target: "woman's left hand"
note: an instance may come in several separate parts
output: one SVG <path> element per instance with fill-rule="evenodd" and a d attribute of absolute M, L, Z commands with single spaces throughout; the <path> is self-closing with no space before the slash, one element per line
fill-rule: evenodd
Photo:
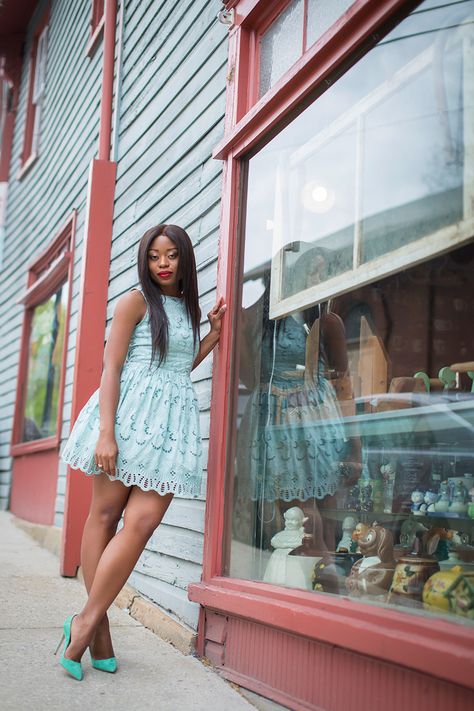
<path fill-rule="evenodd" d="M 221 296 L 218 300 L 215 305 L 207 315 L 211 327 L 210 331 L 217 335 L 220 335 L 222 318 L 228 306 L 224 302 L 224 298 Z"/>

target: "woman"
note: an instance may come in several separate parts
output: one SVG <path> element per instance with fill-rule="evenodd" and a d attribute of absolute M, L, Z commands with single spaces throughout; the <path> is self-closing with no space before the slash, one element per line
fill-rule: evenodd
<path fill-rule="evenodd" d="M 66 639 L 60 664 L 76 679 L 84 678 L 80 659 L 89 645 L 93 667 L 113 673 L 117 667 L 111 641 L 107 611 L 128 578 L 150 537 L 161 521 L 175 493 L 190 496 L 199 495 L 202 473 L 198 402 L 189 374 L 210 352 L 219 340 L 222 318 L 226 308 L 221 296 L 209 314 L 210 332 L 199 342 L 200 315 L 195 258 L 190 238 L 181 227 L 161 224 L 147 231 L 141 239 L 138 254 L 138 270 L 141 287 L 124 294 L 117 303 L 104 356 L 104 368 L 100 385 L 81 411 L 61 456 L 72 467 L 94 476 L 92 502 L 82 537 L 81 564 L 89 600 L 80 612 L 66 619 L 60 643 Z M 116 535 L 116 529 L 123 512 L 124 527 Z"/>

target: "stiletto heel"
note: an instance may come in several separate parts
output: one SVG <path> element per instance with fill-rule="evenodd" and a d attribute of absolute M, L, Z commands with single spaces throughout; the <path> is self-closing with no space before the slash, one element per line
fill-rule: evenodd
<path fill-rule="evenodd" d="M 114 673 L 117 669 L 117 661 L 115 656 L 105 659 L 96 659 L 90 654 L 91 658 L 92 666 L 96 669 L 107 672 Z"/>
<path fill-rule="evenodd" d="M 57 655 L 57 653 L 62 642 L 65 638 L 64 631 L 63 633 L 55 651 L 54 650 L 54 655 Z"/>
<path fill-rule="evenodd" d="M 55 653 L 56 654 L 63 639 L 66 639 L 60 663 L 72 677 L 78 680 L 82 680 L 83 676 L 83 672 L 81 662 L 65 658 L 64 654 L 70 642 L 71 634 L 71 628 L 72 620 L 77 615 L 72 615 L 67 617 L 63 626 L 63 634 Z"/>

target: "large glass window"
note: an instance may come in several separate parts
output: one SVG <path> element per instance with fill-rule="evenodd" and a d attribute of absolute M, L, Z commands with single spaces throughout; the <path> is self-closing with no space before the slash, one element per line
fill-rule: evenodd
<path fill-rule="evenodd" d="M 243 227 L 243 283 L 237 315 L 236 366 L 239 384 L 234 403 L 234 433 L 228 473 L 229 530 L 225 566 L 228 575 L 450 616 L 459 621 L 474 620 L 474 338 L 473 119 L 473 36 L 474 2 L 430 3 L 423 3 L 348 72 L 247 162 Z"/>
<path fill-rule="evenodd" d="M 61 370 L 62 366 L 67 299 L 67 285 L 63 285 L 51 296 L 32 310 L 27 375 L 25 406 L 23 425 L 23 442 L 45 438 L 56 434 Z"/>

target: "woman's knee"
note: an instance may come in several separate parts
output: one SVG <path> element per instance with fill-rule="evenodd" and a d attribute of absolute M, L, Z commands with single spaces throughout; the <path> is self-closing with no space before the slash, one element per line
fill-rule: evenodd
<path fill-rule="evenodd" d="M 92 507 L 89 517 L 95 523 L 107 529 L 116 529 L 123 513 L 123 508 L 113 504 L 101 503 L 103 504 L 97 505 Z"/>
<path fill-rule="evenodd" d="M 124 528 L 127 530 L 132 531 L 146 541 L 150 538 L 160 522 L 161 518 L 155 511 L 149 512 L 144 511 L 140 512 L 134 511 L 127 511 L 126 507 L 124 514 Z"/>

